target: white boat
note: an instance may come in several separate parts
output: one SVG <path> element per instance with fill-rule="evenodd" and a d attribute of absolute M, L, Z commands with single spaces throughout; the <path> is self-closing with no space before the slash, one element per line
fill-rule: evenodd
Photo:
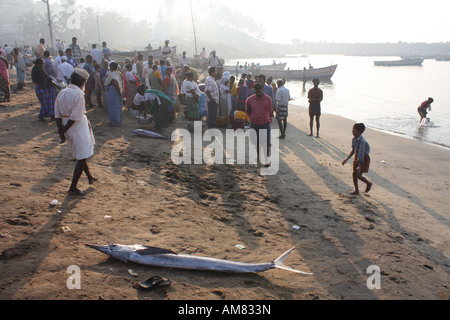
<path fill-rule="evenodd" d="M 415 66 L 422 65 L 422 63 L 424 60 L 423 58 L 419 58 L 417 59 L 405 59 L 389 61 L 374 61 L 374 65 L 377 66 Z"/>
<path fill-rule="evenodd" d="M 299 70 L 273 70 L 265 71 L 266 78 L 270 76 L 275 79 L 279 79 L 279 78 L 288 80 L 289 79 L 295 79 L 305 81 L 309 81 L 315 79 L 331 79 L 337 69 L 337 65 L 332 65 L 328 67 L 318 68 L 314 68 Z"/>
<path fill-rule="evenodd" d="M 260 72 L 265 72 L 273 70 L 284 70 L 287 64 L 288 63 L 277 63 L 279 64 L 263 65 L 257 66 L 256 64 L 252 66 L 252 65 L 248 66 L 249 72 L 254 73 L 259 73 L 255 70 L 259 69 Z M 224 68 L 224 72 L 227 71 L 233 74 L 237 71 L 235 71 L 236 66 L 225 65 Z M 249 69 L 254 69 L 254 72 L 250 72 L 252 71 Z"/>

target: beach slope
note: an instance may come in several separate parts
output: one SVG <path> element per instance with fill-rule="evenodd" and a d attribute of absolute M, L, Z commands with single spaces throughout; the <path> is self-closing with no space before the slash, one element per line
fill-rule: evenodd
<path fill-rule="evenodd" d="M 449 219 L 450 150 L 370 129 L 364 135 L 371 147 L 372 164 L 367 177 L 375 183 L 369 195 L 349 196 L 353 190 L 351 161 L 343 167 L 341 161 L 350 153 L 353 121 L 326 114 L 322 117 L 321 138 L 309 137 L 306 107 L 291 105 L 286 140 L 280 140 L 280 167 L 277 175 L 263 176 L 255 165 L 174 165 L 170 158 L 173 141 L 139 137 L 129 130 L 153 128 L 125 116 L 122 128 L 109 128 L 105 110 L 95 108 L 87 111 L 96 137 L 95 156 L 88 161 L 92 174 L 100 180 L 91 186 L 83 175 L 78 186 L 87 191 L 84 197 L 67 196 L 75 163 L 68 146 L 59 144 L 55 122 L 36 122 L 39 106 L 31 83 L 23 93 L 13 95 L 12 103 L 2 103 L 0 109 L 0 299 L 108 299 L 191 300 L 398 299 L 449 299 L 450 272 Z M 277 269 L 258 274 L 244 275 L 157 268 L 120 262 L 87 247 L 85 244 L 142 244 L 170 249 L 176 252 L 246 262 L 269 262 L 291 247 L 297 248 L 284 262 L 288 266 L 315 274 L 306 276 Z M 138 291 L 134 284 L 156 275 L 169 278 L 173 284 L 168 288 L 147 292 Z M 72 274 L 71 265 L 80 269 L 80 289 L 69 290 L 67 281 Z M 168 136 L 178 127 L 187 128 L 181 116 L 162 133 Z M 380 289 L 369 289 L 372 280 L 373 270 L 380 270 Z M 54 198 L 60 203 L 55 206 L 49 204 Z"/>

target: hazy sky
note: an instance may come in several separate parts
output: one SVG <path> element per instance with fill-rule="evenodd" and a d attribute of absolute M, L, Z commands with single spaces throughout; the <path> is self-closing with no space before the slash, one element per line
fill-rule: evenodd
<path fill-rule="evenodd" d="M 257 21 L 264 24 L 265 28 L 267 41 L 281 43 L 290 43 L 291 39 L 299 39 L 308 41 L 347 42 L 445 42 L 450 41 L 450 19 L 448 18 L 449 0 L 429 0 L 425 1 L 413 0 L 320 0 L 316 1 L 282 0 L 228 0 L 218 2 L 229 6 L 252 17 Z M 120 12 L 140 19 L 146 18 L 151 22 L 155 17 L 160 4 L 163 0 L 78 0 L 79 4 L 87 6 L 115 8 Z M 196 0 L 192 0 L 195 16 L 203 14 Z M 182 0 L 187 15 L 190 15 L 189 0 Z M 151 7 L 157 9 L 152 12 Z"/>

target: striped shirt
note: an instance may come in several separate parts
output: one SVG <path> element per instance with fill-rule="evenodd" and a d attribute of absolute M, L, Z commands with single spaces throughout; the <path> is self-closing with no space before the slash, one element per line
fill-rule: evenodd
<path fill-rule="evenodd" d="M 69 48 L 73 50 L 72 51 L 73 59 L 78 63 L 79 63 L 82 56 L 81 50 L 79 45 L 77 44 L 71 43 L 73 44 L 69 45 Z"/>
<path fill-rule="evenodd" d="M 217 84 L 212 76 L 208 76 L 206 81 L 205 84 L 205 93 L 208 92 L 209 92 L 213 100 L 218 104 L 219 104 L 219 92 Z M 207 93 L 206 96 L 206 103 L 208 103 L 211 101 Z"/>
<path fill-rule="evenodd" d="M 370 153 L 370 147 L 368 143 L 363 137 L 361 134 L 359 138 L 353 138 L 352 143 L 352 147 L 354 151 L 355 155 L 360 163 L 363 164 L 364 162 L 364 157 Z"/>

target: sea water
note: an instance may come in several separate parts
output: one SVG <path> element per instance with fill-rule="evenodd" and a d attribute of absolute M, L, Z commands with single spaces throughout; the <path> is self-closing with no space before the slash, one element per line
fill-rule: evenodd
<path fill-rule="evenodd" d="M 443 146 L 450 147 L 450 61 L 438 61 L 431 59 L 426 59 L 421 66 L 384 67 L 374 66 L 374 60 L 395 60 L 401 57 L 383 57 L 328 55 L 311 55 L 297 54 L 284 57 L 261 59 L 239 59 L 226 61 L 226 65 L 235 65 L 238 60 L 242 64 L 260 63 L 262 65 L 272 64 L 274 60 L 278 63 L 288 62 L 286 68 L 299 69 L 308 68 L 310 64 L 315 68 L 319 68 L 337 64 L 337 69 L 330 81 L 322 81 L 320 87 L 324 93 L 324 99 L 322 103 L 322 113 L 338 115 L 356 122 L 364 122 L 368 127 L 417 139 L 423 141 Z M 288 80 L 286 86 L 290 91 L 291 96 L 294 100 L 290 104 L 304 107 L 308 107 L 307 92 L 313 87 L 310 81 L 303 86 L 303 82 L 299 80 Z M 420 117 L 417 111 L 418 106 L 429 97 L 433 97 L 432 111 L 427 114 L 431 121 L 426 125 L 420 124 Z M 295 112 L 295 108 L 291 107 L 289 112 Z"/>

